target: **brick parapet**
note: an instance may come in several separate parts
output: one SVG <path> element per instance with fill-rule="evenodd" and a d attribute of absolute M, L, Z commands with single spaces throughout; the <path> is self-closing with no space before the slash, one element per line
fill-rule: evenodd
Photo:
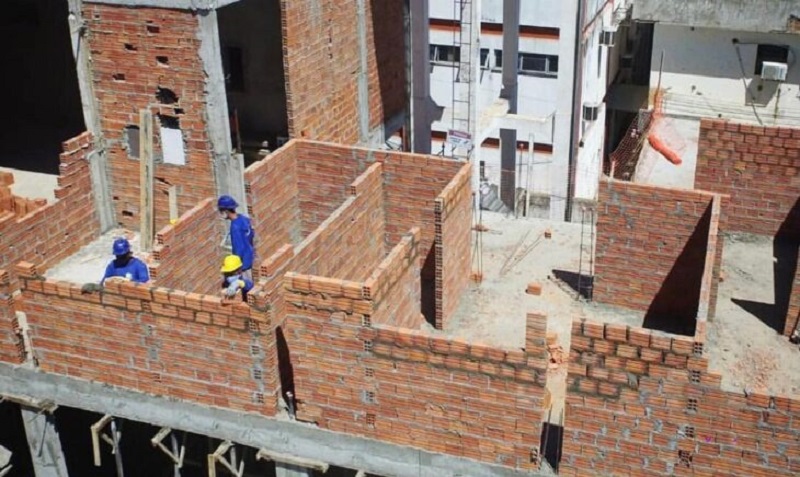
<path fill-rule="evenodd" d="M 18 323 L 16 317 L 11 285 L 11 279 L 10 275 L 7 271 L 0 269 L 0 362 L 19 364 L 24 360 L 24 349 Z"/>

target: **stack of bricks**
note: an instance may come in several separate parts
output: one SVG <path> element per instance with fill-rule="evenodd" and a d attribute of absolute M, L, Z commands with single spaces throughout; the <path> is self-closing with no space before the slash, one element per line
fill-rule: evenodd
<path fill-rule="evenodd" d="M 708 361 L 704 356 L 704 344 L 691 338 L 670 336 L 639 328 L 583 321 L 573 323 L 568 378 L 566 416 L 560 476 L 573 476 L 613 474 L 666 476 L 673 475 L 716 476 L 791 476 L 800 472 L 800 401 L 754 393 L 744 394 L 721 391 L 721 377 L 708 372 Z"/>
<path fill-rule="evenodd" d="M 216 208 L 216 199 L 208 198 L 181 216 L 174 225 L 167 225 L 156 234 L 156 242 L 151 255 L 153 261 L 150 265 L 151 279 L 161 287 L 177 289 L 196 293 L 217 294 L 221 289 L 222 278 L 219 272 L 225 252 L 222 246 L 228 224 L 222 221 Z"/>
<path fill-rule="evenodd" d="M 594 297 L 596 301 L 646 312 L 655 316 L 671 316 L 680 321 L 694 321 L 699 307 L 701 288 L 706 266 L 706 258 L 711 227 L 713 200 L 724 200 L 710 193 L 656 187 L 604 179 L 600 185 L 598 208 Z M 714 275 L 710 284 L 708 317 L 713 317 L 718 287 L 719 265 L 723 248 L 720 240 L 714 248 L 715 258 Z M 716 218 L 719 231 L 724 230 L 725 216 L 721 211 Z M 719 210 L 725 210 L 723 201 Z"/>
<path fill-rule="evenodd" d="M 83 245 L 88 243 L 99 234 L 99 223 L 95 210 L 88 158 L 92 144 L 92 135 L 86 132 L 61 144 L 64 151 L 60 156 L 60 175 L 58 179 L 58 187 L 55 191 L 56 201 L 41 207 L 21 217 L 12 214 L 4 216 L 0 212 L 0 267 L 12 271 L 11 267 L 18 262 L 24 260 L 35 263 L 42 271 L 77 251 Z M 11 273 L 12 289 L 16 282 L 15 274 Z"/>
<path fill-rule="evenodd" d="M 154 287 L 149 285 L 115 281 L 107 282 L 102 292 L 84 292 L 75 284 L 41 279 L 32 265 L 23 262 L 16 268 L 22 282 L 22 299 L 17 305 L 27 316 L 34 351 L 40 370 L 201 404 L 269 415 L 274 415 L 276 381 L 273 372 L 265 366 L 265 353 L 274 346 L 272 335 L 264 332 L 264 316 L 244 303 L 224 304 L 218 297 Z"/>
<path fill-rule="evenodd" d="M 22 362 L 24 355 L 24 350 L 22 347 L 22 340 L 18 332 L 18 326 L 14 307 L 9 273 L 7 271 L 0 269 L 0 362 L 17 364 Z"/>
<path fill-rule="evenodd" d="M 12 192 L 11 187 L 14 183 L 14 178 L 13 173 L 7 172 L 0 172 L 0 221 L 8 218 L 8 214 L 12 214 L 21 217 L 46 205 L 47 199 L 29 199 L 22 197 L 15 196 Z"/>
<path fill-rule="evenodd" d="M 171 90 L 177 97 L 177 102 L 154 110 L 154 156 L 161 156 L 158 122 L 160 116 L 177 118 L 184 141 L 186 165 L 157 164 L 155 168 L 156 190 L 154 197 L 154 211 L 156 230 L 169 223 L 169 197 L 158 189 L 177 185 L 179 211 L 188 210 L 198 202 L 216 193 L 211 151 L 206 124 L 206 75 L 200 56 L 199 19 L 197 11 L 157 8 L 131 8 L 125 5 L 108 5 L 85 2 L 82 13 L 86 21 L 88 48 L 91 52 L 93 84 L 103 135 L 108 147 L 111 185 L 117 219 L 126 228 L 137 231 L 140 225 L 139 204 L 139 170 L 138 151 L 129 151 L 125 138 L 125 127 L 139 126 L 139 111 L 166 100 L 156 96 L 160 88 Z"/>
<path fill-rule="evenodd" d="M 437 277 L 435 295 L 435 328 L 442 329 L 446 326 L 446 322 L 455 312 L 462 294 L 469 284 L 472 262 L 465 258 L 471 256 L 472 197 L 471 182 L 472 167 L 463 167 L 437 198 L 435 202 L 435 264 Z"/>
<path fill-rule="evenodd" d="M 695 184 L 696 188 L 731 195 L 730 231 L 775 236 L 790 216 L 800 213 L 797 209 L 800 196 L 800 129 L 781 127 L 765 127 L 709 119 L 701 121 Z M 786 228 L 786 233 L 795 240 L 800 239 L 800 226 Z"/>
<path fill-rule="evenodd" d="M 511 351 L 432 336 L 429 332 L 403 329 L 375 323 L 376 307 L 371 295 L 360 294 L 358 287 L 346 282 L 333 283 L 325 279 L 289 273 L 284 282 L 287 306 L 286 326 L 293 373 L 292 380 L 298 402 L 297 419 L 316 423 L 319 427 L 427 450 L 525 470 L 538 469 L 543 402 L 546 382 L 547 354 L 545 345 L 546 317 L 539 315 L 529 315 L 525 349 Z"/>

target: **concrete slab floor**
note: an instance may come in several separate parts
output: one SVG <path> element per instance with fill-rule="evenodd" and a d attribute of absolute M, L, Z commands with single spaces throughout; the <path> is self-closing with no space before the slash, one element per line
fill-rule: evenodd
<path fill-rule="evenodd" d="M 770 325 L 782 328 L 783 318 L 773 314 L 775 301 L 773 267 L 773 245 L 771 237 L 732 235 L 725 238 L 722 269 L 724 280 L 720 285 L 715 319 L 710 323 L 707 335 L 710 366 L 711 371 L 722 375 L 722 388 L 733 391 L 756 390 L 773 395 L 796 397 L 800 394 L 800 349 L 791 343 Z"/>
<path fill-rule="evenodd" d="M 119 237 L 128 238 L 135 255 L 147 263 L 149 256 L 141 253 L 139 236 L 138 232 L 132 232 L 125 229 L 118 228 L 105 233 L 95 240 L 83 247 L 76 253 L 62 261 L 45 272 L 44 276 L 50 279 L 66 281 L 79 284 L 92 283 L 99 283 L 109 262 L 113 257 L 111 252 L 113 241 Z"/>
<path fill-rule="evenodd" d="M 58 187 L 57 180 L 58 176 L 54 175 L 27 171 L 3 167 L 0 167 L 0 172 L 9 172 L 13 173 L 15 182 L 11 187 L 12 193 L 18 196 L 32 199 L 37 198 L 45 198 L 49 203 L 55 200 L 54 190 Z"/>

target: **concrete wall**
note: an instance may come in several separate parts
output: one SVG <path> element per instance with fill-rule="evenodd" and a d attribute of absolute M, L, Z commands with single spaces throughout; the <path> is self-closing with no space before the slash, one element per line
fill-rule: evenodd
<path fill-rule="evenodd" d="M 700 294 L 711 230 L 713 193 L 657 188 L 607 180 L 601 183 L 598 207 L 594 295 L 595 301 L 611 304 L 645 312 L 645 327 L 667 331 L 694 335 L 695 323 L 701 305 Z M 713 317 L 718 279 L 718 270 L 711 283 L 709 315 Z M 722 247 L 720 243 L 715 252 L 717 263 L 721 260 Z M 724 221 L 718 226 L 724 229 Z"/>
<path fill-rule="evenodd" d="M 800 65 L 796 62 L 800 49 L 800 36 L 788 34 L 748 32 L 733 28 L 723 29 L 656 24 L 654 33 L 650 88 L 657 88 L 662 50 L 665 54 L 661 85 L 664 90 L 663 112 L 668 115 L 685 116 L 696 118 L 705 117 L 728 119 L 766 126 L 800 124 L 800 104 L 797 100 L 800 81 Z M 785 45 L 789 47 L 789 71 L 786 83 L 763 81 L 755 73 L 757 48 L 759 44 Z M 757 18 L 756 13 L 749 11 L 745 18 Z M 733 43 L 733 38 L 738 40 L 738 46 Z"/>
<path fill-rule="evenodd" d="M 707 27 L 758 32 L 797 31 L 797 26 L 790 20 L 792 16 L 800 17 L 800 8 L 794 0 L 773 0 L 755 3 L 747 0 L 690 0 L 679 2 L 665 2 L 657 0 L 635 0 L 634 19 L 701 27 Z"/>
<path fill-rule="evenodd" d="M 560 476 L 606 475 L 624 473 L 653 476 L 690 475 L 730 475 L 791 476 L 800 472 L 799 448 L 796 438 L 797 400 L 750 391 L 746 393 L 726 392 L 720 389 L 721 376 L 708 372 L 708 359 L 703 356 L 705 341 L 694 338 L 666 336 L 638 328 L 584 321 L 573 323 L 571 343 L 566 412 Z"/>

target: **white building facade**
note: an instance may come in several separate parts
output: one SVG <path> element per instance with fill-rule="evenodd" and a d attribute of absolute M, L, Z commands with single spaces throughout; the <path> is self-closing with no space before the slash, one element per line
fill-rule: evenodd
<path fill-rule="evenodd" d="M 608 69 L 609 47 L 613 44 L 616 16 L 627 2 L 619 0 L 525 0 L 520 2 L 519 53 L 516 66 L 518 87 L 517 113 L 509 115 L 500 98 L 503 87 L 503 0 L 478 0 L 471 3 L 480 19 L 479 54 L 480 69 L 474 81 L 472 100 L 477 106 L 474 155 L 483 181 L 495 187 L 508 187 L 508 181 L 501 180 L 509 171 L 501 169 L 500 128 L 516 130 L 518 151 L 512 183 L 517 193 L 516 208 L 528 201 L 530 215 L 558 220 L 581 219 L 575 204 L 594 201 L 601 171 L 605 134 L 605 108 L 603 103 L 609 82 Z M 458 5 L 464 0 L 429 0 L 430 29 L 429 36 L 431 66 L 430 93 L 439 110 L 434 116 L 432 152 L 450 156 L 450 148 L 445 143 L 448 130 L 454 128 L 453 99 L 463 39 L 459 39 Z"/>

